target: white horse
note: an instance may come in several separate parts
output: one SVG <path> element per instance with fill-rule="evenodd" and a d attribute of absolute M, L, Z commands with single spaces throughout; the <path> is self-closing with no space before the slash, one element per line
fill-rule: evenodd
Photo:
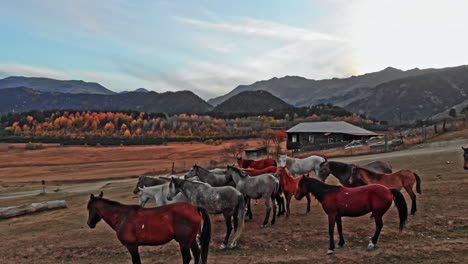
<path fill-rule="evenodd" d="M 291 175 L 297 177 L 302 174 L 307 174 L 313 171 L 318 175 L 320 166 L 323 162 L 327 162 L 325 158 L 315 155 L 310 156 L 306 158 L 300 159 L 287 157 L 287 155 L 279 155 L 279 165 L 287 168 Z"/>
<path fill-rule="evenodd" d="M 139 205 L 143 207 L 146 203 L 148 200 L 153 199 L 155 200 L 156 207 L 157 207 L 178 202 L 188 202 L 188 199 L 183 195 L 179 193 L 179 194 L 175 196 L 172 200 L 167 200 L 167 196 L 169 192 L 169 183 L 148 187 L 138 187 L 140 191 L 140 198 Z"/>

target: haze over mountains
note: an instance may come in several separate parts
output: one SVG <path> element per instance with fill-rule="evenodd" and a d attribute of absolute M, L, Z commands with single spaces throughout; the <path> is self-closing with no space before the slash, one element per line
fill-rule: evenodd
<path fill-rule="evenodd" d="M 117 94 L 96 83 L 91 83 L 80 81 L 62 81 L 44 78 L 10 77 L 0 80 L 0 100 L 8 104 L 0 106 L 0 112 L 17 111 L 52 109 L 71 109 L 75 107 L 79 110 L 91 109 L 98 110 L 120 110 L 159 111 L 171 113 L 202 113 L 210 111 L 214 105 L 214 111 L 228 113 L 257 112 L 267 112 L 294 106 L 307 106 L 323 103 L 332 103 L 354 112 L 367 114 L 380 120 L 385 120 L 395 123 L 399 122 L 400 112 L 402 121 L 405 122 L 437 116 L 453 107 L 460 109 L 468 104 L 468 65 L 450 68 L 436 69 L 415 69 L 404 71 L 389 67 L 381 71 L 342 79 L 337 78 L 322 80 L 313 80 L 295 76 L 289 76 L 256 82 L 250 85 L 240 85 L 225 95 L 211 99 L 207 103 L 191 92 L 161 93 L 149 92 L 145 89 L 138 89 L 133 92 Z M 251 91 L 266 91 L 269 93 L 259 94 L 242 93 Z M 21 89 L 11 90 L 5 93 L 4 88 L 20 87 Z M 258 97 L 254 103 L 249 101 L 251 96 Z M 30 88 L 43 92 L 37 93 L 24 88 Z M 108 95 L 94 97 L 88 94 Z M 4 101 L 6 95 L 11 102 Z M 60 92 L 64 94 L 51 93 L 47 92 Z M 233 97 L 241 93 L 239 97 Z"/>

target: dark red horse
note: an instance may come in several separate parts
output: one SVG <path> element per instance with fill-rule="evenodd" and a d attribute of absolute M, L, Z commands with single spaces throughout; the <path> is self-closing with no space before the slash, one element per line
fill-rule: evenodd
<path fill-rule="evenodd" d="M 468 170 L 468 148 L 466 148 L 462 147 L 462 148 L 464 152 L 463 156 L 464 158 L 464 169 L 467 170 Z"/>
<path fill-rule="evenodd" d="M 87 206 L 89 213 L 87 224 L 90 228 L 94 228 L 101 218 L 108 223 L 111 228 L 115 230 L 120 241 L 128 250 L 131 255 L 133 264 L 141 264 L 138 248 L 141 245 L 163 245 L 174 239 L 179 243 L 180 248 L 184 264 L 188 264 L 191 259 L 191 250 L 196 264 L 200 261 L 200 254 L 203 264 L 207 262 L 208 253 L 211 236 L 211 225 L 209 216 L 206 209 L 187 203 L 181 202 L 154 208 L 144 208 L 137 205 L 125 205 L 117 202 L 102 198 L 103 192 L 96 198 L 92 193 Z M 203 222 L 203 225 L 200 236 L 201 249 L 198 245 L 196 239 Z"/>
<path fill-rule="evenodd" d="M 262 169 L 266 168 L 270 166 L 277 166 L 277 164 L 275 160 L 270 158 L 268 158 L 256 161 L 254 160 L 246 160 L 240 157 L 236 159 L 238 160 L 237 161 L 239 168 L 245 168 Z"/>
<path fill-rule="evenodd" d="M 288 172 L 286 168 L 282 166 L 278 167 L 276 173 L 280 179 L 280 182 L 281 188 L 286 198 L 286 210 L 287 208 L 286 216 L 289 217 L 290 213 L 290 202 L 292 197 L 295 193 L 299 182 L 304 176 L 300 176 L 296 178 L 292 177 Z M 309 192 L 307 195 L 306 193 L 307 203 L 307 208 L 306 213 L 310 213 L 310 208 L 311 196 Z"/>
<path fill-rule="evenodd" d="M 270 166 L 263 169 L 257 169 L 249 168 L 241 169 L 245 172 L 251 176 L 255 176 L 268 173 L 276 173 L 277 169 L 277 167 L 275 166 Z"/>
<path fill-rule="evenodd" d="M 374 216 L 376 227 L 375 232 L 368 245 L 368 250 L 374 249 L 383 225 L 382 217 L 390 207 L 393 199 L 398 210 L 400 222 L 399 227 L 401 231 L 407 218 L 407 206 L 403 196 L 397 189 L 389 189 L 383 185 L 375 184 L 352 188 L 330 185 L 324 183 L 316 179 L 305 176 L 299 181 L 297 192 L 295 194 L 295 199 L 300 199 L 308 193 L 312 193 L 321 204 L 328 216 L 329 230 L 329 247 L 327 254 L 333 254 L 335 246 L 333 237 L 334 233 L 334 227 L 336 222 L 339 235 L 339 241 L 338 246 L 341 247 L 345 244 L 342 232 L 342 225 L 341 216 L 357 217 L 372 212 Z"/>

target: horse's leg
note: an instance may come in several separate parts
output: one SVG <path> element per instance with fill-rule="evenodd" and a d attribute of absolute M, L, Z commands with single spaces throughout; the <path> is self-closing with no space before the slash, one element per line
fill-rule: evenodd
<path fill-rule="evenodd" d="M 195 264 L 198 264 L 200 260 L 200 248 L 198 244 L 196 239 L 192 242 L 191 246 L 192 256 L 193 254 Z"/>
<path fill-rule="evenodd" d="M 260 226 L 262 227 L 266 227 L 268 223 L 270 213 L 271 209 L 270 201 L 268 196 L 267 196 L 264 198 L 265 200 L 266 213 L 265 218 L 262 225 Z"/>
<path fill-rule="evenodd" d="M 339 240 L 338 245 L 341 249 L 345 243 L 342 231 L 342 225 L 341 216 L 337 216 L 336 220 L 338 233 L 339 233 Z"/>
<path fill-rule="evenodd" d="M 222 215 L 224 215 L 226 227 L 226 234 L 223 242 L 220 247 L 220 249 L 225 249 L 227 245 L 230 235 L 232 231 L 232 228 L 231 215 L 225 213 Z"/>
<path fill-rule="evenodd" d="M 308 214 L 311 210 L 310 206 L 311 202 L 311 194 L 309 193 L 306 194 L 307 203 L 307 207 L 306 214 Z"/>
<path fill-rule="evenodd" d="M 179 245 L 182 256 L 183 262 L 183 264 L 189 264 L 191 260 L 191 256 L 190 251 L 191 245 L 185 244 L 181 242 L 179 242 Z"/>
<path fill-rule="evenodd" d="M 276 214 L 277 206 L 275 202 L 275 197 L 271 197 L 271 201 L 273 206 L 273 217 L 271 223 L 271 225 L 274 225 L 275 223 L 276 218 Z"/>
<path fill-rule="evenodd" d="M 292 196 L 290 193 L 285 193 L 286 201 L 286 217 L 289 217 L 290 213 L 290 203 Z"/>
<path fill-rule="evenodd" d="M 378 239 L 380 233 L 383 226 L 382 215 L 379 213 L 378 212 L 374 212 L 374 217 L 376 226 L 376 230 L 374 236 L 372 237 L 370 242 L 369 242 L 367 250 L 372 250 L 374 249 Z"/>
<path fill-rule="evenodd" d="M 251 199 L 247 196 L 246 195 L 247 211 L 246 215 L 248 215 L 250 220 L 253 218 L 253 217 L 251 209 L 251 205 L 250 203 Z"/>
<path fill-rule="evenodd" d="M 276 197 L 276 202 L 278 206 L 278 213 L 277 215 L 278 217 L 284 214 L 285 213 L 285 209 L 284 198 L 282 197 L 278 194 Z"/>
<path fill-rule="evenodd" d="M 334 242 L 334 230 L 336 219 L 336 214 L 332 213 L 328 214 L 329 233 L 329 248 L 327 252 L 328 255 L 332 255 L 334 252 L 335 245 Z"/>
<path fill-rule="evenodd" d="M 141 262 L 138 250 L 138 246 L 130 245 L 126 245 L 127 249 L 131 255 L 132 259 L 132 264 L 141 264 Z"/>
<path fill-rule="evenodd" d="M 411 214 L 412 215 L 414 215 L 417 210 L 416 203 L 416 196 L 411 187 L 413 186 L 409 186 L 405 185 L 404 188 L 409 195 L 412 201 Z"/>

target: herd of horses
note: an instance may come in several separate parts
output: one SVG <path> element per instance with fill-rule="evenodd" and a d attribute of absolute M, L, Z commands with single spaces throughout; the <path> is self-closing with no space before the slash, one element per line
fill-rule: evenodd
<path fill-rule="evenodd" d="M 412 189 L 416 184 L 416 192 L 421 194 L 421 178 L 411 170 L 401 170 L 394 172 L 388 163 L 381 161 L 375 161 L 363 166 L 327 160 L 324 155 L 313 155 L 303 158 L 292 158 L 280 154 L 279 164 L 271 158 L 256 161 L 239 158 L 237 162 L 238 167 L 228 165 L 226 169 L 208 170 L 196 164 L 183 176 L 160 177 L 140 176 L 133 193 L 140 194 L 139 205 L 126 205 L 104 198 L 102 193 L 98 196 L 91 195 L 87 208 L 89 212 L 88 224 L 91 229 L 102 219 L 116 231 L 118 238 L 131 254 L 132 263 L 141 263 L 138 249 L 139 245 L 161 245 L 175 239 L 179 244 L 184 264 L 190 262 L 193 256 L 195 263 L 206 263 L 211 239 L 211 224 L 209 215 L 224 215 L 226 227 L 226 234 L 219 249 L 236 247 L 243 230 L 245 219 L 253 217 L 250 205 L 250 199 L 264 199 L 266 211 L 262 227 L 275 224 L 276 218 L 284 214 L 290 217 L 290 203 L 293 195 L 298 201 L 305 196 L 307 200 L 306 214 L 310 212 L 310 202 L 313 195 L 321 204 L 323 209 L 328 216 L 329 244 L 327 255 L 335 254 L 334 231 L 336 224 L 339 235 L 338 247 L 342 247 L 345 243 L 342 232 L 342 217 L 357 217 L 370 213 L 375 222 L 376 229 L 366 249 L 370 250 L 374 249 L 383 225 L 382 218 L 394 201 L 398 211 L 400 232 L 403 228 L 408 214 L 406 201 L 400 190 L 404 188 L 412 200 L 411 215 L 417 212 L 416 196 Z M 325 180 L 331 174 L 336 177 L 342 186 L 325 184 Z M 468 148 L 464 149 L 464 168 L 468 170 Z M 144 208 L 148 200 L 155 200 L 155 208 Z M 314 172 L 318 179 L 309 176 L 309 172 Z M 230 241 L 232 231 L 234 235 Z M 270 222 L 271 209 L 273 210 Z"/>

